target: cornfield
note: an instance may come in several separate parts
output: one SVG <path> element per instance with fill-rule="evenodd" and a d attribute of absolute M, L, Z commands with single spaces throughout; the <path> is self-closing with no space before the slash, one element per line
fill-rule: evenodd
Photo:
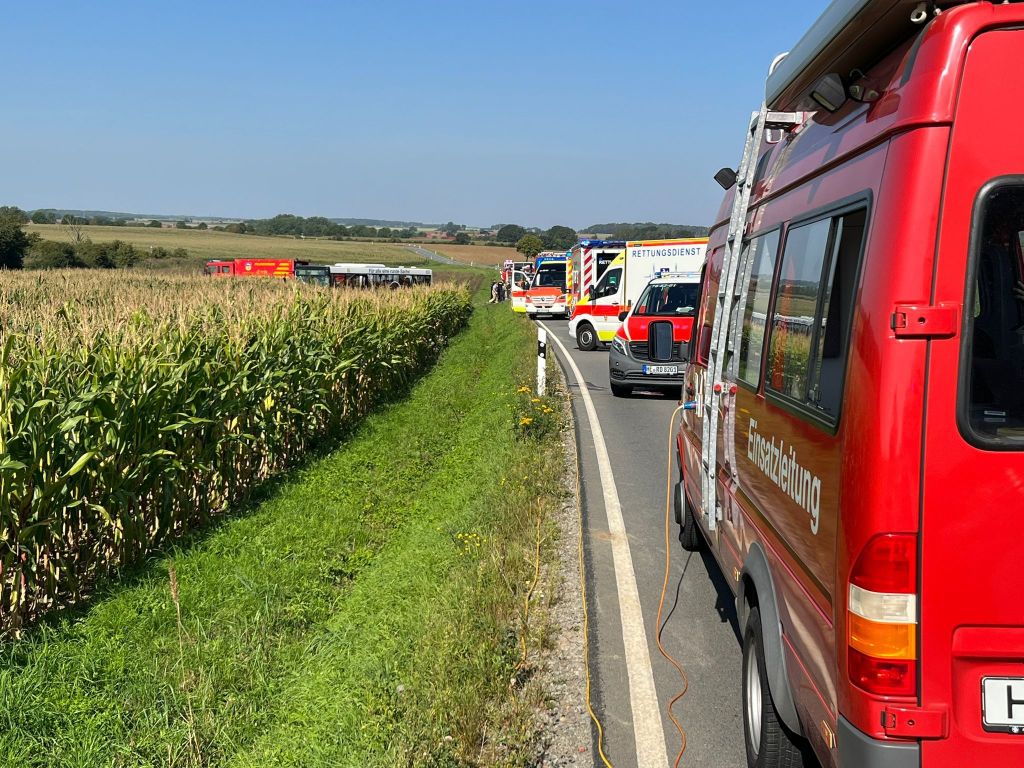
<path fill-rule="evenodd" d="M 0 635 L 10 634 L 48 610 L 82 601 L 96 581 L 111 576 L 243 500 L 256 484 L 292 465 L 319 441 L 344 432 L 378 403 L 403 391 L 435 358 L 472 312 L 466 290 L 439 287 L 373 294 L 327 290 L 272 281 L 55 273 L 39 276 L 5 272 L 0 275 Z"/>

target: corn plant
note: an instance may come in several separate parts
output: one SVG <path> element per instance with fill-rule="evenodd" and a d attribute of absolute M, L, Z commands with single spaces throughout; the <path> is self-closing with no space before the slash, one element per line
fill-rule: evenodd
<path fill-rule="evenodd" d="M 10 634 L 51 608 L 80 602 L 99 579 L 110 577 L 243 500 L 255 485 L 292 465 L 322 439 L 342 433 L 377 404 L 400 393 L 433 362 L 448 340 L 463 326 L 472 308 L 466 290 L 440 287 L 377 293 L 334 291 L 276 281 L 56 273 L 39 276 L 0 273 L 0 634 Z"/>

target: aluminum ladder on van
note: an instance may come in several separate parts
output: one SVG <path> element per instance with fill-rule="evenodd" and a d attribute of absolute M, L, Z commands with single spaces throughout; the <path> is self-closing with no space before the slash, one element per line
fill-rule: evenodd
<path fill-rule="evenodd" d="M 718 289 L 707 372 L 703 389 L 702 450 L 702 500 L 709 530 L 715 530 L 723 513 L 717 499 L 717 464 L 719 413 L 719 398 L 729 394 L 723 379 L 728 356 L 733 352 L 729 344 L 730 318 L 737 304 L 742 305 L 746 292 L 746 280 L 736 280 L 741 270 L 744 252 L 744 235 L 752 190 L 755 180 L 761 143 L 766 131 L 777 129 L 790 130 L 802 123 L 802 114 L 770 111 L 764 103 L 759 111 L 752 113 L 741 161 L 736 174 L 736 186 L 728 228 L 726 246 Z"/>

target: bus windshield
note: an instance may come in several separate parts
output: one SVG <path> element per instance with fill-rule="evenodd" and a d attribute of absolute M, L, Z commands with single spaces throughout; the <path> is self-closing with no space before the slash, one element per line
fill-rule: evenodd
<path fill-rule="evenodd" d="M 635 315 L 675 316 L 694 315 L 698 298 L 699 285 L 695 283 L 677 283 L 673 284 L 647 285 L 633 311 Z"/>

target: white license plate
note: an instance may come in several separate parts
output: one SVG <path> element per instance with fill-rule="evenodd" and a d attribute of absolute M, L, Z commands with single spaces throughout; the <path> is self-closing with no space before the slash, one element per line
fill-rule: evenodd
<path fill-rule="evenodd" d="M 642 370 L 644 374 L 651 375 L 673 375 L 678 374 L 679 368 L 675 365 L 644 365 Z"/>
<path fill-rule="evenodd" d="M 1019 734 L 1024 734 L 1024 678 L 987 677 L 982 679 L 982 713 L 983 727 L 986 731 Z"/>

